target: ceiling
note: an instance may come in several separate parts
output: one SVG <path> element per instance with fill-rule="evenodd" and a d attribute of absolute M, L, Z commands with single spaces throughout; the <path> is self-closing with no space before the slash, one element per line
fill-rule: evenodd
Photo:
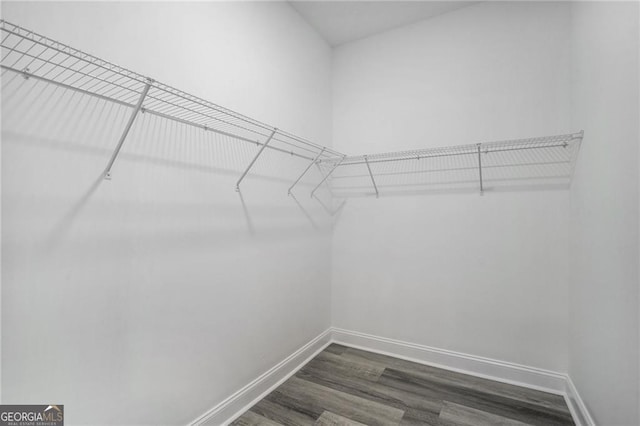
<path fill-rule="evenodd" d="M 475 1 L 334 1 L 298 1 L 290 1 L 290 3 L 311 26 L 333 47 L 442 14 L 476 3 Z"/>

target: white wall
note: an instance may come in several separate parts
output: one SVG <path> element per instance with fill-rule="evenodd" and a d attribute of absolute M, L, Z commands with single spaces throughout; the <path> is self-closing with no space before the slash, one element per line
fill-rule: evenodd
<path fill-rule="evenodd" d="M 586 136 L 577 166 L 571 192 L 571 258 L 570 375 L 597 424 L 608 425 L 624 425 L 639 424 L 638 318 L 638 222 L 639 218 L 638 199 L 639 89 L 638 80 L 640 73 L 638 61 L 640 39 L 638 2 L 587 2 L 572 4 L 573 124 L 584 127 Z"/>
<path fill-rule="evenodd" d="M 3 206 L 2 264 L 2 403 L 64 403 L 68 424 L 183 424 L 192 420 L 303 345 L 330 325 L 330 230 L 326 213 L 308 198 L 308 183 L 300 188 L 298 200 L 316 222 L 317 231 L 285 189 L 307 165 L 304 161 L 267 151 L 256 166 L 256 173 L 242 183 L 246 214 L 233 184 L 258 148 L 144 115 L 137 121 L 108 183 L 100 178 L 130 111 L 93 99 L 3 74 L 2 185 Z M 330 50 L 287 3 L 148 3 L 12 2 L 3 4 L 3 18 L 322 144 L 330 144 Z"/>
<path fill-rule="evenodd" d="M 638 6 L 554 3 L 484 3 L 338 48 L 331 63 L 331 51 L 288 5 L 281 3 L 2 3 L 3 18 L 311 139 L 354 154 L 562 133 L 584 128 L 586 132 L 572 193 L 548 190 L 451 194 L 351 199 L 341 215 L 331 245 L 326 214 L 306 197 L 298 197 L 319 230 L 286 193 L 286 187 L 306 165 L 268 152 L 243 187 L 246 212 L 232 185 L 256 149 L 143 115 L 135 126 L 109 183 L 99 179 L 128 111 L 27 80 L 3 78 L 2 185 L 2 403 L 64 402 L 69 424 L 183 424 L 217 403 L 326 328 L 333 302 L 333 326 L 559 371 L 569 371 L 596 420 L 602 424 L 637 424 L 638 380 L 638 138 L 638 85 Z"/>
<path fill-rule="evenodd" d="M 465 193 L 397 197 L 363 198 L 349 200 L 334 232 L 332 297 L 334 326 L 557 371 L 567 370 L 568 191 L 536 191 Z M 333 59 L 333 107 L 334 147 L 346 153 L 370 153 L 556 134 L 577 131 L 570 123 L 570 8 L 566 3 L 524 3 L 486 2 L 337 48 Z"/>

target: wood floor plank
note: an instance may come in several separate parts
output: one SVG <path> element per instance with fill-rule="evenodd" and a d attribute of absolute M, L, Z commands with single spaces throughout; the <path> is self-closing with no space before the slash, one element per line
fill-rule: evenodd
<path fill-rule="evenodd" d="M 529 426 L 528 424 L 479 410 L 449 402 L 444 402 L 442 410 L 440 414 L 440 424 L 443 426 Z"/>
<path fill-rule="evenodd" d="M 437 426 L 529 425 L 568 426 L 573 424 L 568 408 L 561 396 L 497 382 L 339 345 L 331 344 L 292 377 L 241 416 L 232 424 L 241 426 L 268 425 L 301 426 L 332 425 Z"/>
<path fill-rule="evenodd" d="M 315 426 L 367 426 L 362 423 L 357 422 L 336 414 L 329 411 L 325 411 L 316 421 Z"/>
<path fill-rule="evenodd" d="M 306 365 L 323 370 L 331 370 L 348 377 L 357 377 L 373 381 L 377 380 L 384 370 L 385 366 L 377 362 L 366 360 L 360 360 L 354 361 L 332 353 L 323 351 L 319 354 Z"/>
<path fill-rule="evenodd" d="M 315 424 L 316 417 L 305 413 L 293 410 L 273 402 L 267 399 L 263 399 L 251 408 L 251 411 L 285 426 L 311 426 Z"/>
<path fill-rule="evenodd" d="M 289 395 L 286 393 L 281 391 L 282 385 L 265 397 L 264 399 L 281 406 L 287 409 L 300 414 L 306 416 L 316 419 L 324 412 L 326 408 L 312 400 L 304 401 Z"/>
<path fill-rule="evenodd" d="M 296 377 L 346 393 L 406 411 L 412 410 L 411 416 L 422 419 L 437 419 L 441 408 L 441 402 L 440 398 L 431 399 L 398 389 L 382 385 L 366 380 L 354 377 L 347 377 L 330 369 L 320 369 L 313 365 L 309 364 L 296 373 Z"/>
<path fill-rule="evenodd" d="M 289 398 L 289 404 L 296 404 L 292 409 L 300 411 L 301 406 L 316 412 L 320 411 L 318 417 L 325 411 L 329 411 L 347 418 L 372 426 L 391 426 L 398 425 L 405 412 L 396 408 L 385 405 L 307 381 L 294 376 L 288 380 L 277 389 L 278 393 Z"/>
<path fill-rule="evenodd" d="M 462 387 L 476 390 L 481 392 L 505 397 L 526 403 L 536 405 L 569 415 L 569 410 L 562 396 L 490 380 L 416 363 L 371 352 L 364 351 L 349 347 L 341 356 L 356 361 L 360 359 L 367 359 L 384 365 L 395 370 L 427 375 L 435 381 L 441 380 Z"/>
<path fill-rule="evenodd" d="M 438 414 L 428 411 L 410 408 L 406 410 L 401 422 L 401 425 L 406 425 L 410 424 L 426 426 L 439 426 L 439 412 Z"/>
<path fill-rule="evenodd" d="M 332 343 L 326 348 L 325 348 L 324 352 L 334 353 L 332 354 L 340 355 L 345 352 L 348 348 L 348 347 L 336 343 Z"/>
<path fill-rule="evenodd" d="M 439 417 L 424 419 L 405 415 L 398 426 L 440 426 L 440 422 Z"/>
<path fill-rule="evenodd" d="M 413 373 L 391 369 L 386 369 L 378 381 L 380 384 L 401 389 L 431 398 L 438 394 L 444 400 L 450 401 L 498 415 L 536 425 L 547 426 L 563 426 L 574 425 L 569 414 L 559 413 L 534 405 L 521 402 L 500 396 L 487 394 L 466 388 L 460 388 L 453 385 L 432 381 L 431 378 L 418 373 Z"/>
<path fill-rule="evenodd" d="M 244 413 L 237 419 L 230 425 L 237 426 L 281 426 L 280 424 L 262 416 L 251 411 L 248 411 Z"/>

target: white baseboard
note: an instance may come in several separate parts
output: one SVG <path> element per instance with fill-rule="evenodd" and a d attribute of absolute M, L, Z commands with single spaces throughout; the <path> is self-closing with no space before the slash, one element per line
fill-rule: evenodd
<path fill-rule="evenodd" d="M 566 375 L 550 371 L 462 353 L 376 336 L 341 329 L 332 328 L 332 340 L 338 343 L 411 361 L 498 381 L 562 395 L 566 392 Z"/>
<path fill-rule="evenodd" d="M 421 345 L 332 327 L 332 341 L 339 344 L 432 366 L 488 379 L 560 395 L 564 397 L 573 418 L 577 426 L 596 426 L 593 421 L 569 376 L 565 374 L 523 365 Z"/>
<path fill-rule="evenodd" d="M 565 400 L 570 410 L 575 423 L 579 426 L 595 426 L 596 424 L 589 412 L 584 402 L 580 396 L 573 382 L 569 376 L 567 376 L 567 385 L 565 397 Z"/>
<path fill-rule="evenodd" d="M 562 373 L 466 354 L 367 334 L 331 327 L 278 364 L 192 422 L 190 426 L 210 426 L 227 425 L 294 374 L 311 359 L 331 343 L 337 343 L 364 350 L 492 380 L 552 393 L 564 396 L 573 418 L 577 426 L 596 426 L 569 376 Z"/>
<path fill-rule="evenodd" d="M 303 366 L 331 343 L 331 329 L 328 329 L 276 365 L 193 421 L 190 426 L 214 426 L 227 425 L 298 371 Z"/>

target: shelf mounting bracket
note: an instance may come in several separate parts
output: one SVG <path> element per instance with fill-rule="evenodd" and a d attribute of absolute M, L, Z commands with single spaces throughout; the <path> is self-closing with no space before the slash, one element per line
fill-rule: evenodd
<path fill-rule="evenodd" d="M 272 132 L 267 139 L 262 145 L 260 149 L 254 157 L 248 166 L 239 179 L 236 184 L 236 192 L 240 192 L 240 184 L 252 167 L 259 157 L 278 131 L 275 127 Z"/>
<path fill-rule="evenodd" d="M 373 175 L 369 164 L 367 155 L 365 155 L 364 158 L 365 163 L 367 167 L 369 174 L 371 178 L 372 183 L 375 190 L 376 196 L 376 198 L 379 198 L 379 192 Z"/>
<path fill-rule="evenodd" d="M 153 80 L 148 78 L 144 88 L 136 105 L 125 127 L 117 145 L 113 153 L 105 170 L 104 175 L 104 179 L 109 180 L 111 179 L 111 170 L 116 160 L 130 130 L 133 125 L 138 114 L 142 108 L 143 102 L 147 95 L 153 81 Z"/>
<path fill-rule="evenodd" d="M 335 164 L 331 170 L 324 177 L 311 192 L 310 196 L 313 197 L 318 188 L 326 181 L 335 170 L 344 160 L 347 156 L 343 156 L 341 160 Z"/>
<path fill-rule="evenodd" d="M 480 195 L 483 195 L 484 188 L 483 187 L 482 166 L 481 155 L 481 143 L 477 143 L 478 161 L 479 180 L 480 188 Z"/>
<path fill-rule="evenodd" d="M 292 185 L 288 190 L 288 195 L 291 195 L 291 191 L 308 171 L 317 161 L 324 152 L 326 148 L 324 146 L 322 149 L 307 167 L 303 172 Z"/>

